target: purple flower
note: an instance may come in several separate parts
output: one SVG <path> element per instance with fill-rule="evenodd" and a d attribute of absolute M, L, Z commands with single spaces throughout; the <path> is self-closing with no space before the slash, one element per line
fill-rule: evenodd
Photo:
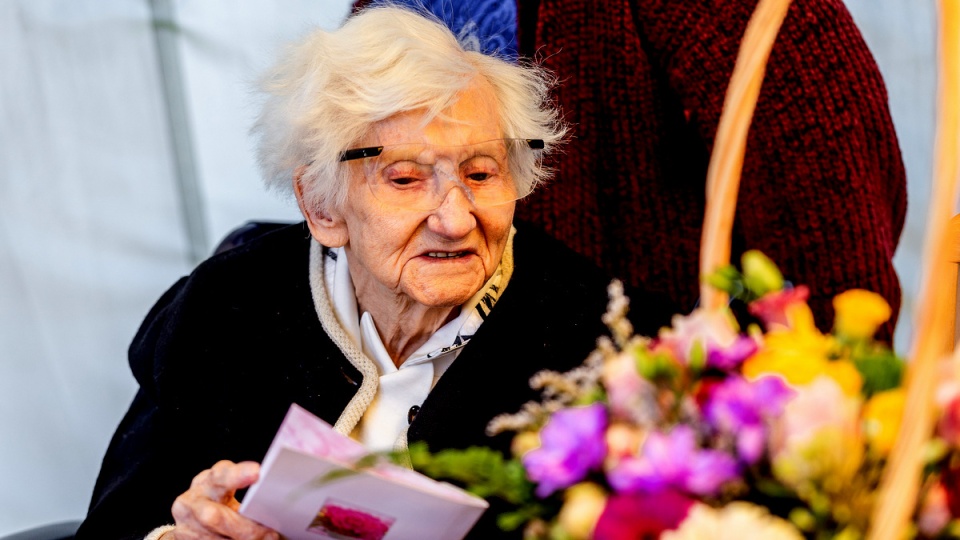
<path fill-rule="evenodd" d="M 536 494 L 540 497 L 546 497 L 555 491 L 569 486 L 583 479 L 588 472 L 599 467 L 602 463 L 606 454 L 605 433 L 607 425 L 607 411 L 601 403 L 587 406 L 563 409 L 554 413 L 540 432 L 541 446 L 525 454 L 522 459 L 528 478 L 538 484 Z"/>
<path fill-rule="evenodd" d="M 736 437 L 738 454 L 747 464 L 753 464 L 761 457 L 765 447 L 766 433 L 766 420 L 777 417 L 782 414 L 787 401 L 795 394 L 779 377 L 772 376 L 762 377 L 752 382 L 738 376 L 731 376 L 713 387 L 704 409 L 706 420 L 713 427 L 721 432 L 732 434 Z"/>
<path fill-rule="evenodd" d="M 758 344 L 754 339 L 746 336 L 739 336 L 729 346 L 722 348 L 712 348 L 707 351 L 706 362 L 707 366 L 716 368 L 725 371 L 730 371 L 736 369 L 746 359 L 753 355 L 758 349 Z"/>
<path fill-rule="evenodd" d="M 639 456 L 621 459 L 606 475 L 610 485 L 619 493 L 658 493 L 672 488 L 698 495 L 714 495 L 724 483 L 739 477 L 739 467 L 735 458 L 723 452 L 698 448 L 695 433 L 690 426 L 678 425 L 668 434 L 653 432 L 649 434 L 641 449 Z"/>

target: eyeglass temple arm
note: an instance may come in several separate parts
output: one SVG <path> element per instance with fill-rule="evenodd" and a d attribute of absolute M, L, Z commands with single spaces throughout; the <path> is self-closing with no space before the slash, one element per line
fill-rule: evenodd
<path fill-rule="evenodd" d="M 385 147 L 382 146 L 349 149 L 342 152 L 339 161 L 342 162 L 371 157 L 375 157 L 380 155 Z M 544 139 L 523 139 L 530 148 L 536 150 L 544 149 Z"/>

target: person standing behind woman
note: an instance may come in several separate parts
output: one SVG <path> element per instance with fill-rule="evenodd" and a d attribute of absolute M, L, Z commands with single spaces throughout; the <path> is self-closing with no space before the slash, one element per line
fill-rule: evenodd
<path fill-rule="evenodd" d="M 532 197 L 518 207 L 518 215 L 543 225 L 546 230 L 632 284 L 664 292 L 689 312 L 697 301 L 699 281 L 698 255 L 704 212 L 706 170 L 740 41 L 758 0 L 694 1 L 658 0 L 519 0 L 519 49 L 522 54 L 537 54 L 562 83 L 554 95 L 572 129 L 571 143 L 555 159 L 557 189 Z M 771 53 L 748 138 L 734 226 L 732 262 L 746 249 L 759 249 L 772 258 L 790 281 L 810 287 L 810 305 L 821 329 L 829 329 L 833 320 L 832 298 L 842 291 L 860 287 L 883 295 L 895 314 L 881 329 L 880 338 L 891 340 L 902 295 L 892 260 L 903 228 L 907 202 L 905 170 L 880 70 L 842 0 L 795 0 L 790 7 Z"/>

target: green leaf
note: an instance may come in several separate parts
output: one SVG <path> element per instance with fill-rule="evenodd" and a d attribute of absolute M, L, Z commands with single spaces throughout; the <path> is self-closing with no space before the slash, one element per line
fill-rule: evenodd
<path fill-rule="evenodd" d="M 754 486 L 758 491 L 770 497 L 785 498 L 796 498 L 795 492 L 779 482 L 774 480 L 760 477 L 762 478 L 756 478 Z"/>
<path fill-rule="evenodd" d="M 472 447 L 465 449 L 450 449 L 431 454 L 423 443 L 416 443 L 410 447 L 410 459 L 415 469 L 432 478 L 439 480 L 444 480 L 460 485 L 472 493 L 486 499 L 496 497 L 515 505 L 533 500 L 533 492 L 534 486 L 527 478 L 521 463 L 515 459 L 506 459 L 500 452 L 484 447 Z"/>
<path fill-rule="evenodd" d="M 679 370 L 677 364 L 671 356 L 667 353 L 662 351 L 654 353 L 644 348 L 638 348 L 633 351 L 637 370 L 641 377 L 652 382 L 661 382 L 670 383 L 679 377 Z"/>
<path fill-rule="evenodd" d="M 743 276 L 733 265 L 729 265 L 716 269 L 713 273 L 705 275 L 703 279 L 706 283 L 719 290 L 727 293 L 731 296 L 736 297 L 743 293 Z"/>
<path fill-rule="evenodd" d="M 767 293 L 782 290 L 784 286 L 784 278 L 774 262 L 761 252 L 757 250 L 749 250 L 743 254 L 741 259 L 743 271 L 743 279 L 745 287 L 756 297 L 761 297 Z"/>
<path fill-rule="evenodd" d="M 800 530 L 808 533 L 815 530 L 817 523 L 816 517 L 806 508 L 798 507 L 791 510 L 789 513 L 788 519 Z"/>
<path fill-rule="evenodd" d="M 703 343 L 699 338 L 692 343 L 687 364 L 692 372 L 695 374 L 699 374 L 706 365 L 706 351 Z"/>
<path fill-rule="evenodd" d="M 499 528 L 505 531 L 511 531 L 515 530 L 536 518 L 542 517 L 548 514 L 548 510 L 544 506 L 537 504 L 533 504 L 521 507 L 514 511 L 504 512 L 497 517 L 497 524 Z"/>
<path fill-rule="evenodd" d="M 606 399 L 606 394 L 603 388 L 599 386 L 591 389 L 577 398 L 574 402 L 575 405 L 584 406 L 599 402 L 604 402 Z"/>
<path fill-rule="evenodd" d="M 852 360 L 854 365 L 863 378 L 864 383 L 862 391 L 865 396 L 869 397 L 879 392 L 899 387 L 903 378 L 904 362 L 891 351 L 883 347 L 877 347 L 873 349 L 854 356 Z"/>

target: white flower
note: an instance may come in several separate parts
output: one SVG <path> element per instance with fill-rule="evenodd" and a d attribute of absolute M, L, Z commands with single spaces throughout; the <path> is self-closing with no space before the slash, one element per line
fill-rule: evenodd
<path fill-rule="evenodd" d="M 821 375 L 808 384 L 792 387 L 798 393 L 786 406 L 784 412 L 775 422 L 771 435 L 771 454 L 775 478 L 795 488 L 809 481 L 820 483 L 831 493 L 838 492 L 857 472 L 862 461 L 864 444 L 860 430 L 860 420 L 861 398 L 848 396 L 832 377 Z"/>
<path fill-rule="evenodd" d="M 744 502 L 734 502 L 718 509 L 699 503 L 694 504 L 687 516 L 678 529 L 664 532 L 661 536 L 661 540 L 804 540 L 800 532 L 787 521 L 772 515 L 765 508 Z"/>

